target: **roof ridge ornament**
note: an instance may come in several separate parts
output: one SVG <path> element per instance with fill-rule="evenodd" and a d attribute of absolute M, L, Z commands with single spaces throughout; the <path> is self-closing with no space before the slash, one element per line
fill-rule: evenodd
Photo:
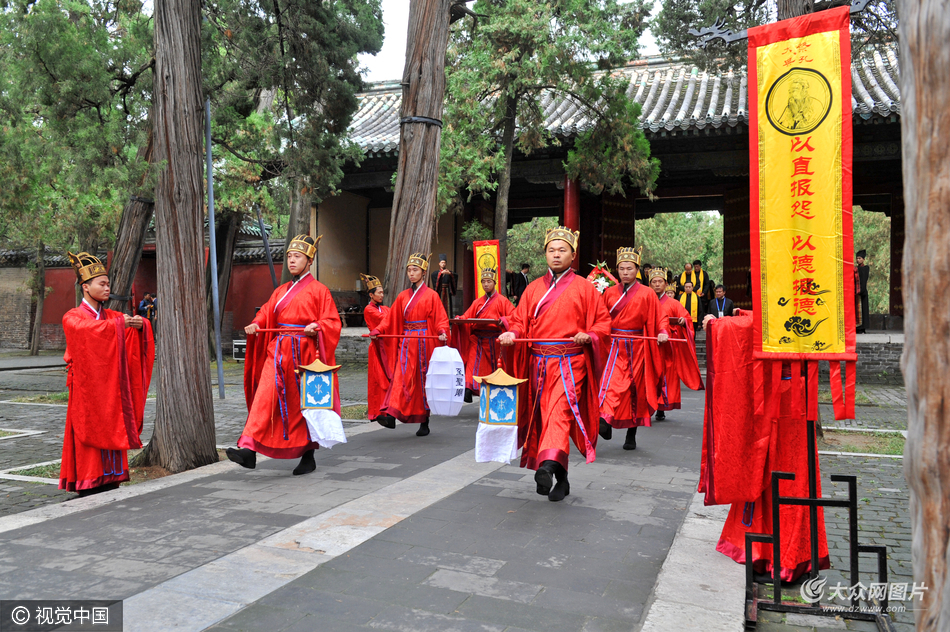
<path fill-rule="evenodd" d="M 700 48 L 705 49 L 714 39 L 722 39 L 725 44 L 729 44 L 735 42 L 747 39 L 748 35 L 747 30 L 743 30 L 735 32 L 725 27 L 725 18 L 718 18 L 711 27 L 704 27 L 701 29 L 689 29 L 688 33 L 700 39 L 698 44 Z M 863 12 L 871 0 L 851 0 L 850 5 L 850 14 L 854 14 Z"/>

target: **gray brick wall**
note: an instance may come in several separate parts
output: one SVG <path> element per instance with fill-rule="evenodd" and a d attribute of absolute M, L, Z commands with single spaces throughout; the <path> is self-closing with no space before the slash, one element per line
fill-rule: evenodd
<path fill-rule="evenodd" d="M 877 384 L 903 386 L 904 382 L 900 366 L 903 344 L 899 343 L 863 343 L 859 341 L 856 346 L 858 357 L 856 366 L 857 384 Z M 829 364 L 823 361 L 820 365 L 820 377 L 823 381 L 828 379 L 829 373 Z M 845 376 L 843 370 L 842 380 Z"/>
<path fill-rule="evenodd" d="M 368 363 L 368 355 L 369 339 L 356 336 L 341 336 L 336 352 L 336 363 Z"/>
<path fill-rule="evenodd" d="M 27 348 L 30 326 L 29 318 L 31 309 L 31 294 L 27 285 L 29 281 L 29 271 L 24 268 L 0 268 L 0 347 L 15 348 Z"/>

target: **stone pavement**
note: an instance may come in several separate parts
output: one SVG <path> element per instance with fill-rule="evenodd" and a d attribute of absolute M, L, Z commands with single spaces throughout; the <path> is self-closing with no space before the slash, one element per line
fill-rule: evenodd
<path fill-rule="evenodd" d="M 367 628 L 399 630 L 740 630 L 742 622 L 742 567 L 713 551 L 726 508 L 702 506 L 697 485 L 703 396 L 684 390 L 684 409 L 638 434 L 640 446 L 634 453 L 621 450 L 622 436 L 599 444 L 595 463 L 571 462 L 571 496 L 557 504 L 535 494 L 531 473 L 511 465 L 473 463 L 474 406 L 466 406 L 458 419 L 434 419 L 432 436 L 416 439 L 412 428 L 383 429 L 371 424 L 348 424 L 349 444 L 317 452 L 318 471 L 305 477 L 289 476 L 294 462 L 262 459 L 254 472 L 226 462 L 84 499 L 74 499 L 50 486 L 0 480 L 0 537 L 0 594 L 5 598 L 69 597 L 125 599 L 126 630 L 351 630 Z M 899 460 L 822 456 L 824 495 L 845 493 L 827 478 L 832 473 L 858 473 L 861 504 L 861 542 L 888 544 L 890 581 L 911 581 L 907 491 Z M 35 429 L 45 434 L 0 440 L 0 469 L 59 458 L 65 406 L 0 405 L 0 428 Z M 234 444 L 246 416 L 238 374 L 225 376 L 228 400 L 215 400 L 218 444 Z M 63 391 L 66 378 L 55 369 L 0 372 L 0 400 L 35 390 Z M 830 510 L 825 513 L 833 564 L 829 582 L 833 586 L 847 567 L 846 514 Z M 763 613 L 759 630 L 871 629 L 856 624 Z M 365 397 L 365 367 L 345 367 L 342 397 L 355 402 Z M 879 414 L 895 419 L 901 408 L 893 393 L 876 408 L 895 408 Z M 913 630 L 912 613 L 896 614 L 898 630 Z M 144 438 L 150 436 L 154 402 L 150 401 Z M 4 497 L 22 500 L 18 505 L 4 504 Z"/>
<path fill-rule="evenodd" d="M 268 459 L 251 472 L 225 462 L 180 475 L 0 518 L 0 593 L 7 599 L 75 596 L 125 599 L 126 630 L 201 629 L 357 629 L 364 624 L 381 629 L 623 630 L 635 628 L 643 616 L 660 569 L 693 495 L 698 474 L 702 394 L 687 393 L 688 408 L 640 434 L 640 448 L 633 453 L 621 450 L 621 440 L 601 443 L 595 464 L 571 463 L 572 495 L 557 505 L 535 493 L 532 472 L 499 464 L 475 464 L 472 453 L 476 406 L 468 405 L 457 419 L 434 419 L 432 435 L 418 439 L 410 426 L 387 430 L 368 424 L 350 429 L 351 443 L 317 453 L 318 471 L 302 478 L 288 475 L 295 463 Z"/>

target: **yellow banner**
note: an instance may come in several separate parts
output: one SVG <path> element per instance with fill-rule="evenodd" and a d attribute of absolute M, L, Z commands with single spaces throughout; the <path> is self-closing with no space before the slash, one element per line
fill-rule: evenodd
<path fill-rule="evenodd" d="M 851 265 L 851 140 L 849 55 L 842 55 L 841 25 L 824 20 L 812 26 L 814 32 L 769 42 L 777 36 L 786 37 L 795 26 L 769 30 L 764 26 L 756 38 L 750 33 L 750 67 L 754 66 L 752 92 L 754 128 L 749 138 L 752 161 L 752 243 L 753 275 L 756 282 L 756 351 L 772 354 L 837 355 L 853 352 L 853 323 L 849 337 L 847 323 L 853 322 L 854 294 L 845 269 Z M 847 37 L 846 6 L 843 31 Z"/>
<path fill-rule="evenodd" d="M 483 241 L 475 241 L 473 245 L 475 265 L 475 277 L 476 299 L 480 298 L 485 292 L 481 285 L 481 274 L 484 269 L 493 269 L 496 273 L 495 278 L 497 284 L 500 277 L 498 273 L 499 248 L 499 244 L 498 240 L 485 240 Z"/>

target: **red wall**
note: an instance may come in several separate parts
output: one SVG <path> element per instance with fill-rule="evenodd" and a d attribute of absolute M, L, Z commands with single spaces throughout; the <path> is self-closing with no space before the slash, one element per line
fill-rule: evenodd
<path fill-rule="evenodd" d="M 53 290 L 45 297 L 42 323 L 47 324 L 60 324 L 65 313 L 76 306 L 76 274 L 72 268 L 58 268 L 46 270 L 45 284 Z"/>
<path fill-rule="evenodd" d="M 255 313 L 254 308 L 264 305 L 274 291 L 268 265 L 264 264 L 235 265 L 232 270 L 232 275 L 224 310 L 233 313 L 232 323 L 235 332 L 240 331 L 253 320 Z"/>
<path fill-rule="evenodd" d="M 267 264 L 257 264 L 234 265 L 226 303 L 223 323 L 232 325 L 235 333 L 239 332 L 254 319 L 255 308 L 262 306 L 268 299 L 274 290 Z M 76 306 L 75 281 L 75 271 L 71 268 L 56 268 L 46 270 L 46 286 L 53 288 L 44 303 L 43 324 L 60 326 L 65 313 Z M 134 299 L 136 306 L 146 291 L 153 293 L 157 290 L 156 260 L 146 252 L 139 265 L 133 286 Z M 230 331 L 223 331 L 224 339 L 230 339 Z M 159 296 L 159 306 L 165 297 Z"/>

